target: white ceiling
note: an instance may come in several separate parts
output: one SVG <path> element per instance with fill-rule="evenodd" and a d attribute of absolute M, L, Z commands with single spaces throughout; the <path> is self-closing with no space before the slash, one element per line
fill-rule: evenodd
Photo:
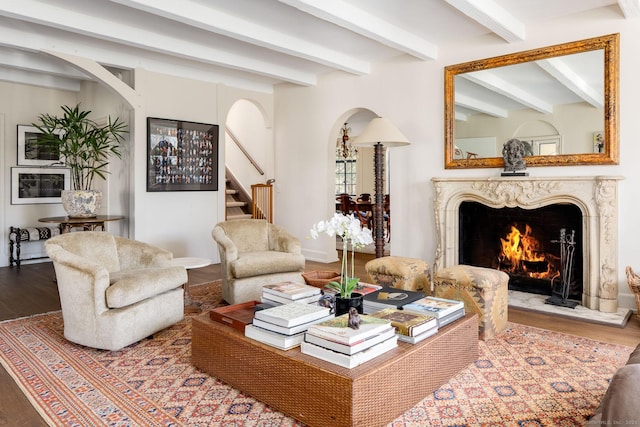
<path fill-rule="evenodd" d="M 640 16 L 640 0 L 83 0 L 2 0 L 0 4 L 0 80 L 79 91 L 79 80 L 90 78 L 42 52 L 51 50 L 92 59 L 117 72 L 125 73 L 138 67 L 157 72 L 272 93 L 273 85 L 285 82 L 307 86 L 315 85 L 319 75 L 336 70 L 361 76 L 370 73 L 373 64 L 401 55 L 409 55 L 424 62 L 438 57 L 438 48 L 449 43 L 493 34 L 503 44 L 527 39 L 527 29 L 542 21 L 604 7 L 613 8 L 623 20 Z"/>

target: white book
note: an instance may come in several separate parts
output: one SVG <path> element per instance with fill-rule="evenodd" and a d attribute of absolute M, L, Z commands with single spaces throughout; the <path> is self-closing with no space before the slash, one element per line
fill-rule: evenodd
<path fill-rule="evenodd" d="M 285 298 L 291 301 L 296 300 L 314 295 L 318 295 L 321 294 L 321 289 L 310 285 L 292 282 L 283 282 L 264 286 L 261 291 L 284 298 Z"/>
<path fill-rule="evenodd" d="M 345 354 L 338 352 L 304 341 L 301 344 L 301 352 L 340 366 L 351 369 L 387 352 L 397 347 L 397 336 L 393 335 L 392 337 L 386 340 L 360 352 L 350 355 Z"/>
<path fill-rule="evenodd" d="M 441 318 L 456 311 L 461 309 L 464 310 L 464 303 L 460 301 L 441 298 L 430 296 L 428 296 L 403 306 L 403 310 L 421 313 L 422 314 L 428 314 L 437 318 Z"/>
<path fill-rule="evenodd" d="M 289 304 L 285 304 L 267 309 L 256 311 L 253 317 L 280 326 L 290 327 L 313 321 L 323 317 L 327 317 L 330 313 L 329 307 L 322 307 L 318 305 L 295 302 Z"/>
<path fill-rule="evenodd" d="M 309 326 L 329 319 L 335 317 L 331 314 L 325 317 L 320 318 L 310 322 L 305 323 L 291 327 L 286 327 L 269 323 L 260 319 L 254 317 L 253 321 L 253 325 L 278 333 L 286 335 L 293 335 L 301 332 L 305 332 Z"/>
<path fill-rule="evenodd" d="M 308 327 L 307 334 L 313 335 L 346 345 L 354 345 L 386 330 L 391 327 L 391 321 L 378 318 L 364 314 L 360 315 L 360 322 L 358 330 L 348 327 L 349 314 L 348 313 Z"/>
<path fill-rule="evenodd" d="M 295 300 L 293 300 L 283 297 L 278 296 L 274 294 L 265 293 L 262 294 L 261 299 L 267 302 L 274 302 L 280 304 L 288 304 L 294 302 L 306 303 L 307 304 L 311 303 L 316 302 L 322 297 L 321 293 L 307 297 L 300 298 Z"/>
<path fill-rule="evenodd" d="M 409 336 L 401 334 L 397 334 L 398 340 L 404 342 L 410 343 L 411 344 L 415 344 L 425 339 L 434 335 L 438 332 L 438 328 L 437 327 L 422 333 L 416 336 Z"/>
<path fill-rule="evenodd" d="M 371 336 L 363 341 L 353 345 L 347 345 L 309 334 L 305 334 L 305 341 L 326 348 L 349 355 L 352 355 L 371 347 L 390 338 L 396 334 L 396 330 L 392 327 L 378 334 Z"/>
<path fill-rule="evenodd" d="M 247 337 L 283 350 L 288 350 L 298 346 L 304 341 L 304 332 L 292 335 L 285 335 L 270 331 L 256 326 L 252 324 L 245 325 L 245 336 Z"/>
<path fill-rule="evenodd" d="M 442 327 L 448 324 L 465 316 L 465 312 L 464 308 L 461 309 L 453 312 L 439 319 L 438 320 L 439 327 Z"/>

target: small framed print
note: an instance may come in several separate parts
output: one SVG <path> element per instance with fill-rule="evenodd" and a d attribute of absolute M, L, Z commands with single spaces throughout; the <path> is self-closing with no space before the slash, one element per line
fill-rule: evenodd
<path fill-rule="evenodd" d="M 61 167 L 49 168 L 27 167 L 11 167 L 11 185 L 12 189 L 11 196 L 11 205 L 26 204 L 46 204 L 61 203 L 61 191 L 70 189 L 70 169 Z"/>
<path fill-rule="evenodd" d="M 148 149 L 147 176 L 147 192 L 176 191 L 218 191 L 218 139 L 219 125 L 155 118 L 148 117 L 147 121 Z"/>
<path fill-rule="evenodd" d="M 54 148 L 39 144 L 38 140 L 42 137 L 42 133 L 35 126 L 25 125 L 17 125 L 17 149 L 18 155 L 17 164 L 23 166 L 50 166 L 53 164 L 62 164 L 64 163 L 59 154 Z"/>

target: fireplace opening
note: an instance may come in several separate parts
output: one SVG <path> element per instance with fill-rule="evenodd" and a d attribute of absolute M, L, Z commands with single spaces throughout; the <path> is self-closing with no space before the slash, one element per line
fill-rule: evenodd
<path fill-rule="evenodd" d="M 566 283 L 564 290 L 567 299 L 580 301 L 583 289 L 582 213 L 576 205 L 565 203 L 554 204 L 534 209 L 525 209 L 517 207 L 493 208 L 477 202 L 466 201 L 461 203 L 459 210 L 459 263 L 499 269 L 509 274 L 509 289 L 544 295 L 555 293 Z"/>

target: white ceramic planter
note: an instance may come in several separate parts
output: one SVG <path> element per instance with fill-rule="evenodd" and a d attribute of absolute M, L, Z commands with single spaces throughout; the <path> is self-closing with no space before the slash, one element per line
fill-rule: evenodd
<path fill-rule="evenodd" d="M 95 217 L 101 205 L 102 196 L 102 192 L 94 190 L 63 190 L 61 195 L 62 205 L 70 218 L 86 218 Z"/>

